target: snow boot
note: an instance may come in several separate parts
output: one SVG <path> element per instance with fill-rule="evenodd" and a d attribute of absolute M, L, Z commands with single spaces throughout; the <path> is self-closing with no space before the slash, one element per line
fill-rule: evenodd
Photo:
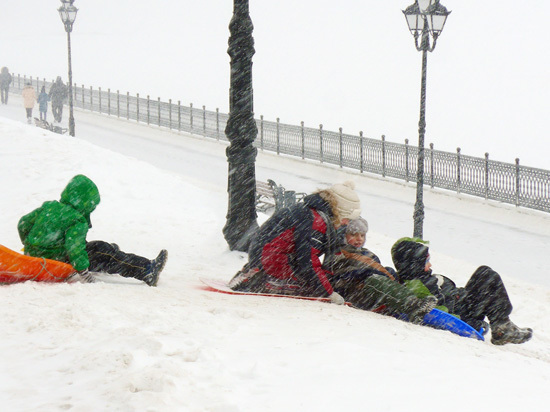
<path fill-rule="evenodd" d="M 437 298 L 431 295 L 422 299 L 412 296 L 408 298 L 405 303 L 405 312 L 408 316 L 411 323 L 418 324 L 423 324 L 424 316 L 437 306 Z"/>
<path fill-rule="evenodd" d="M 503 345 L 508 343 L 519 344 L 526 342 L 531 339 L 533 332 L 532 328 L 520 328 L 508 319 L 503 322 L 491 325 L 491 343 L 495 345 Z"/>
<path fill-rule="evenodd" d="M 160 274 L 164 267 L 166 263 L 168 255 L 167 251 L 162 249 L 156 259 L 152 260 L 147 270 L 145 275 L 142 280 L 148 285 L 153 287 L 157 286 L 158 281 Z"/>
<path fill-rule="evenodd" d="M 261 292 L 264 288 L 266 275 L 263 271 L 256 268 L 249 269 L 247 264 L 229 281 L 228 285 L 232 290 L 237 291 L 241 291 L 257 293 Z"/>

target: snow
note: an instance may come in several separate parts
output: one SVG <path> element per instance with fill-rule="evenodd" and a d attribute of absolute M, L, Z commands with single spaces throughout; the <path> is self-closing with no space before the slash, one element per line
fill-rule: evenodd
<path fill-rule="evenodd" d="M 16 228 L 19 217 L 48 200 L 57 198 L 71 176 L 83 172 L 97 183 L 103 200 L 92 216 L 93 226 L 87 238 L 116 242 L 123 250 L 154 258 L 162 247 L 169 250 L 169 259 L 157 288 L 114 275 L 102 275 L 96 284 L 49 284 L 30 282 L 0 287 L 2 306 L 0 353 L 0 409 L 7 411 L 69 410 L 80 411 L 321 411 L 366 409 L 380 411 L 548 410 L 550 378 L 550 281 L 546 261 L 550 244 L 550 215 L 426 188 L 425 237 L 430 240 L 435 272 L 445 273 L 463 285 L 478 264 L 488 264 L 501 273 L 515 308 L 511 318 L 520 326 L 534 328 L 534 338 L 526 344 L 499 347 L 371 313 L 328 304 L 282 299 L 217 294 L 200 289 L 200 277 L 228 280 L 247 260 L 244 253 L 229 251 L 222 235 L 227 205 L 225 144 L 79 110 L 75 111 L 77 138 L 59 135 L 22 123 L 24 113 L 19 96 L 11 96 L 9 105 L 0 107 L 0 173 L 2 180 L 0 231 L 3 245 L 18 251 L 21 247 Z M 349 179 L 355 181 L 370 228 L 366 244 L 390 265 L 389 248 L 395 239 L 411 233 L 415 185 L 295 160 L 260 152 L 257 161 L 257 179 L 271 178 L 289 188 L 307 192 Z"/>

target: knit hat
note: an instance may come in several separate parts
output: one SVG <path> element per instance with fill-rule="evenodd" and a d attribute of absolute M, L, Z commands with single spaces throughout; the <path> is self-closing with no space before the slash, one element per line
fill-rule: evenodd
<path fill-rule="evenodd" d="M 350 221 L 347 226 L 346 229 L 346 233 L 349 234 L 357 234 L 355 233 L 366 234 L 368 231 L 368 222 L 364 219 L 360 217 L 358 218 Z"/>
<path fill-rule="evenodd" d="M 346 182 L 333 185 L 327 190 L 333 195 L 337 202 L 336 208 L 341 219 L 356 219 L 360 216 L 361 212 L 360 200 L 354 190 L 356 185 L 351 181 L 346 181 Z"/>
<path fill-rule="evenodd" d="M 424 273 L 424 271 L 429 253 L 429 243 L 418 238 L 401 238 L 392 246 L 391 253 L 394 265 L 400 277 L 405 280 L 414 278 L 420 274 Z"/>

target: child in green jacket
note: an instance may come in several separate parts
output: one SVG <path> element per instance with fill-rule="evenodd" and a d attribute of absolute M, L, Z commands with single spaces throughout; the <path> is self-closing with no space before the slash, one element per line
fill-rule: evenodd
<path fill-rule="evenodd" d="M 63 191 L 59 201 L 47 201 L 40 207 L 21 218 L 18 224 L 19 236 L 24 245 L 25 255 L 61 261 L 71 264 L 87 281 L 94 281 L 90 272 L 104 272 L 138 279 L 151 286 L 156 286 L 160 274 L 166 262 L 167 256 L 167 250 L 162 250 L 154 261 L 139 256 L 122 252 L 116 244 L 99 241 L 86 242 L 87 230 L 92 227 L 90 216 L 100 202 L 99 190 L 93 181 L 83 175 L 77 175 L 71 179 Z"/>

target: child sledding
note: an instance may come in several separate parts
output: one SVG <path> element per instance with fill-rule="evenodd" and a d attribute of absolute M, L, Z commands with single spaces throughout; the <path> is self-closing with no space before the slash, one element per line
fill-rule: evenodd
<path fill-rule="evenodd" d="M 355 307 L 398 317 L 404 317 L 414 323 L 423 324 L 427 314 L 437 307 L 460 318 L 476 330 L 486 332 L 490 324 L 491 342 L 496 345 L 524 343 L 532 337 L 533 329 L 517 327 L 509 318 L 512 311 L 511 303 L 499 274 L 487 266 L 478 268 L 464 288 L 459 288 L 448 278 L 432 274 L 427 243 L 419 239 L 404 238 L 397 241 L 392 248 L 392 259 L 397 270 L 382 266 L 377 256 L 363 247 L 368 226 L 365 220 L 358 218 L 361 212 L 359 199 L 351 182 L 345 182 L 305 197 L 303 202 L 277 212 L 262 225 L 251 243 L 248 262 L 228 284 L 234 291 L 325 298 L 336 304 L 350 303 Z"/>

